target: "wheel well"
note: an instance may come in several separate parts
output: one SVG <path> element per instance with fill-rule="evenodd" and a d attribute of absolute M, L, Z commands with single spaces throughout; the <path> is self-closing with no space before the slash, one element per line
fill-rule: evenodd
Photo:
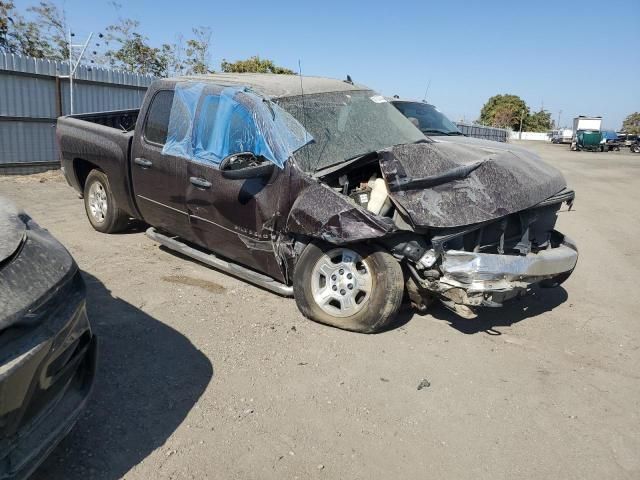
<path fill-rule="evenodd" d="M 94 164 L 90 162 L 80 158 L 76 158 L 73 162 L 73 167 L 75 175 L 78 181 L 79 186 L 83 189 L 87 178 L 92 169 L 102 170 Z"/>

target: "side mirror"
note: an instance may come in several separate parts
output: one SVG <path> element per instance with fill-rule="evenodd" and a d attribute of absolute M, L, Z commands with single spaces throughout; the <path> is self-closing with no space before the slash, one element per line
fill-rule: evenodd
<path fill-rule="evenodd" d="M 238 180 L 256 178 L 262 178 L 269 177 L 273 174 L 275 167 L 273 163 L 260 156 L 258 157 L 250 152 L 243 152 L 230 155 L 221 161 L 219 168 L 222 173 L 223 178 Z"/>

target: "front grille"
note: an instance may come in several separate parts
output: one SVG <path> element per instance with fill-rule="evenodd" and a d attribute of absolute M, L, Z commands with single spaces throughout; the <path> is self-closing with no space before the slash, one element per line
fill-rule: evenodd
<path fill-rule="evenodd" d="M 557 217 L 557 213 L 562 203 L 551 203 L 512 214 L 495 221 L 462 231 L 458 235 L 450 234 L 442 238 L 433 238 L 434 244 L 440 243 L 443 250 L 460 250 L 472 252 L 519 255 L 524 255 L 530 252 L 536 252 L 553 245 L 553 233 Z"/>

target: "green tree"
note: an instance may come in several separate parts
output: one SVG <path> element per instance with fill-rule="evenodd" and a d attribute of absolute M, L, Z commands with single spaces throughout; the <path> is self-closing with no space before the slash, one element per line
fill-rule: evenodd
<path fill-rule="evenodd" d="M 114 66 L 122 68 L 123 70 L 142 74 L 149 74 L 157 76 L 166 76 L 168 66 L 165 58 L 161 53 L 160 49 L 149 46 L 147 42 L 147 38 L 135 31 L 132 35 L 121 43 L 118 49 L 110 51 L 107 54 L 112 61 Z"/>
<path fill-rule="evenodd" d="M 640 112 L 634 112 L 625 118 L 622 124 L 622 131 L 633 134 L 640 134 Z"/>
<path fill-rule="evenodd" d="M 50 0 L 42 0 L 38 4 L 27 9 L 34 17 L 34 24 L 37 25 L 39 32 L 39 40 L 48 46 L 48 50 L 46 53 L 46 58 L 57 60 L 67 60 L 69 56 L 68 33 L 68 29 L 65 12 Z"/>
<path fill-rule="evenodd" d="M 83 61 L 120 69 L 131 72 L 161 76 L 208 73 L 213 72 L 210 63 L 212 29 L 203 26 L 192 29 L 192 37 L 186 40 L 179 34 L 175 43 L 165 43 L 158 47 L 151 45 L 146 35 L 142 32 L 140 22 L 120 15 L 123 6 L 112 0 L 110 3 L 117 11 L 117 20 L 103 30 L 87 53 Z M 54 0 L 41 0 L 26 9 L 24 16 L 16 9 L 14 0 L 0 0 L 0 50 L 38 58 L 57 60 L 67 60 L 69 55 L 68 30 L 64 10 L 58 7 Z"/>
<path fill-rule="evenodd" d="M 201 74 L 214 73 L 210 66 L 210 55 L 212 33 L 211 28 L 200 26 L 191 30 L 195 38 L 187 39 L 185 52 L 186 57 L 183 63 L 186 69 L 186 74 Z"/>
<path fill-rule="evenodd" d="M 15 15 L 15 8 L 13 2 L 0 0 L 0 49 L 3 51 L 9 51 L 9 32 L 13 25 L 14 24 L 13 15 Z"/>
<path fill-rule="evenodd" d="M 0 1 L 0 48 L 5 52 L 31 56 L 37 58 L 47 58 L 53 54 L 52 49 L 45 38 L 37 22 L 27 20 L 16 10 L 13 2 L 9 1 Z"/>
<path fill-rule="evenodd" d="M 229 62 L 223 58 L 221 65 L 221 71 L 229 73 L 263 73 L 286 74 L 295 74 L 295 72 L 287 68 L 278 66 L 271 60 L 267 59 L 263 59 L 256 55 L 244 60 L 239 60 L 235 62 Z"/>
<path fill-rule="evenodd" d="M 551 113 L 545 110 L 541 110 L 527 116 L 523 123 L 523 130 L 533 132 L 544 132 L 553 129 L 553 123 L 551 119 Z"/>
<path fill-rule="evenodd" d="M 481 110 L 479 120 L 483 125 L 487 125 L 504 128 L 510 128 L 514 130 L 519 130 L 521 117 L 526 119 L 529 114 L 529 109 L 525 102 L 518 96 L 509 94 L 500 94 L 492 97 L 485 103 Z"/>
<path fill-rule="evenodd" d="M 121 69 L 129 72 L 159 76 L 168 76 L 170 47 L 156 48 L 149 45 L 147 37 L 139 32 L 140 22 L 133 19 L 118 16 L 117 22 L 106 27 L 104 37 L 105 53 L 95 59 L 98 64 L 106 64 L 112 67 Z M 115 9 L 119 12 L 121 7 L 118 3 L 111 2 Z"/>

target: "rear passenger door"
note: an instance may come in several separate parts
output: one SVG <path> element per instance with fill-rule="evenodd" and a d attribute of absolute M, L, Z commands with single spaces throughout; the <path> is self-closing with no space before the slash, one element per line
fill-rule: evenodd
<path fill-rule="evenodd" d="M 154 92 L 145 113 L 142 129 L 135 137 L 132 149 L 131 175 L 135 200 L 144 220 L 151 225 L 181 236 L 186 236 L 190 233 L 189 220 L 185 205 L 184 190 L 186 175 L 186 159 L 162 153 L 167 139 L 168 127 L 174 94 L 173 90 L 165 89 Z"/>

